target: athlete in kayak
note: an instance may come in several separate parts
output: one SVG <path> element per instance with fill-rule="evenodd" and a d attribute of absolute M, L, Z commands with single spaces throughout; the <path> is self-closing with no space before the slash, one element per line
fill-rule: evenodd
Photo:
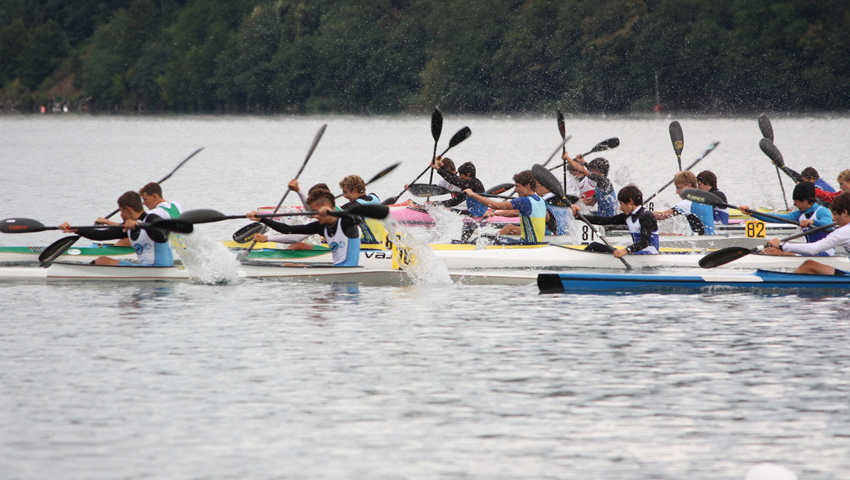
<path fill-rule="evenodd" d="M 546 218 L 548 214 L 545 202 L 536 193 L 537 182 L 531 170 L 524 170 L 514 175 L 515 191 L 519 197 L 506 201 L 498 201 L 480 195 L 469 188 L 464 191 L 469 197 L 492 209 L 516 210 L 520 218 L 520 226 L 514 225 L 507 225 L 498 232 L 499 235 L 521 235 L 521 240 L 502 239 L 502 243 L 535 244 L 545 242 L 544 238 L 546 226 Z"/>
<path fill-rule="evenodd" d="M 377 195 L 373 193 L 367 194 L 365 191 L 366 183 L 359 175 L 349 175 L 339 182 L 343 195 L 349 202 L 342 206 L 341 209 L 346 209 L 355 202 L 363 204 L 381 204 L 380 200 Z M 366 218 L 360 223 L 361 235 L 361 243 L 366 244 L 380 244 L 386 236 L 386 231 L 382 223 L 378 220 L 370 218 Z"/>
<path fill-rule="evenodd" d="M 61 231 L 68 233 L 74 233 L 83 237 L 98 241 L 113 240 L 127 238 L 137 254 L 138 264 L 103 256 L 99 257 L 94 261 L 94 265 L 147 266 L 173 266 L 173 252 L 168 242 L 168 232 L 163 230 L 150 227 L 137 228 L 137 223 L 154 223 L 159 220 L 172 218 L 168 216 L 162 216 L 161 212 L 149 212 L 145 213 L 141 197 L 138 192 L 128 191 L 121 195 L 118 200 L 119 213 L 124 221 L 122 230 L 115 229 L 103 230 L 95 227 L 73 230 L 69 228 L 70 224 L 66 222 L 59 226 Z M 109 222 L 120 226 L 117 222 Z"/>
<path fill-rule="evenodd" d="M 588 245 L 584 250 L 593 251 L 611 252 L 615 257 L 620 258 L 628 254 L 659 254 L 660 243 L 657 222 L 653 212 L 646 210 L 643 206 L 643 198 L 642 193 L 636 185 L 628 185 L 620 190 L 617 196 L 620 209 L 622 213 L 611 217 L 590 215 L 584 217 L 592 224 L 607 225 L 627 225 L 634 244 L 622 248 L 618 248 L 613 251 L 605 244 L 594 242 Z M 575 217 L 579 218 L 580 207 L 573 205 L 572 209 Z"/>
<path fill-rule="evenodd" d="M 470 216 L 477 217 L 482 217 L 487 210 L 486 206 L 474 199 L 470 199 L 462 190 L 470 189 L 476 193 L 483 193 L 486 191 L 482 183 L 476 176 L 476 168 L 472 162 L 466 162 L 459 167 L 456 173 L 451 172 L 447 167 L 446 160 L 438 156 L 434 160 L 431 167 L 435 169 L 444 182 L 457 189 L 462 193 L 455 195 L 452 199 L 442 202 L 435 202 L 435 205 L 454 208 L 462 212 L 467 212 Z"/>
<path fill-rule="evenodd" d="M 850 193 L 842 192 L 833 201 L 830 207 L 833 218 L 839 227 L 831 232 L 824 238 L 813 243 L 788 243 L 782 244 L 778 238 L 767 241 L 771 248 L 766 249 L 764 253 L 771 253 L 775 250 L 803 255 L 817 255 L 826 251 L 830 251 L 839 246 L 843 247 L 845 251 L 850 252 Z M 796 269 L 794 273 L 801 273 L 825 275 L 850 275 L 850 272 L 846 272 L 810 259 Z"/>
<path fill-rule="evenodd" d="M 728 203 L 726 195 L 717 188 L 717 178 L 715 174 L 708 170 L 704 170 L 697 175 L 697 187 L 701 190 L 710 192 L 719 197 L 723 203 Z M 713 217 L 715 223 L 719 222 L 723 224 L 729 224 L 729 219 L 728 208 L 725 207 L 713 206 Z"/>
<path fill-rule="evenodd" d="M 608 177 L 609 163 L 605 158 L 596 158 L 586 163 L 580 154 L 574 159 L 569 157 L 568 152 L 564 152 L 561 158 L 567 161 L 574 170 L 583 176 L 579 181 L 579 188 L 582 193 L 583 202 L 588 206 L 597 205 L 597 216 L 612 216 L 616 214 L 617 204 L 617 197 L 614 192 L 614 188 Z"/>
<path fill-rule="evenodd" d="M 359 222 L 348 218 L 343 218 L 328 214 L 335 209 L 335 200 L 333 194 L 326 190 L 318 189 L 308 195 L 307 202 L 309 209 L 319 212 L 313 216 L 318 221 L 302 225 L 290 225 L 272 220 L 265 217 L 257 217 L 257 211 L 248 212 L 247 217 L 251 220 L 260 222 L 281 233 L 288 234 L 318 234 L 323 236 L 331 250 L 334 266 L 346 267 L 358 266 L 361 242 L 360 232 L 358 226 Z"/>
<path fill-rule="evenodd" d="M 691 228 L 693 233 L 699 235 L 714 235 L 714 215 L 712 206 L 703 204 L 682 198 L 682 191 L 688 188 L 698 188 L 698 182 L 696 176 L 690 171 L 680 171 L 674 177 L 674 184 L 676 188 L 676 192 L 683 200 L 670 209 L 660 212 L 653 212 L 657 220 L 664 220 L 677 215 L 685 215 Z"/>

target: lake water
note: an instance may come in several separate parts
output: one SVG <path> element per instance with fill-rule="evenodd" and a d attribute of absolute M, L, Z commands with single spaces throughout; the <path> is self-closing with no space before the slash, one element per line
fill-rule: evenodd
<path fill-rule="evenodd" d="M 0 282 L 0 479 L 82 478 L 397 479 L 440 478 L 743 479 L 748 468 L 763 461 L 783 464 L 803 479 L 850 479 L 850 304 L 846 297 L 733 293 L 624 295 L 539 295 L 536 287 L 446 285 L 436 282 L 407 287 L 366 287 L 245 280 L 230 285 L 70 282 L 43 284 Z M 319 126 L 329 125 L 301 179 L 304 186 L 324 181 L 333 187 L 348 173 L 368 178 L 394 162 L 403 162 L 394 173 L 368 188 L 382 197 L 395 195 L 426 166 L 433 149 L 429 117 L 0 117 L 0 217 L 31 217 L 53 226 L 63 221 L 84 225 L 114 209 L 118 195 L 164 176 L 196 148 L 206 148 L 164 184 L 165 197 L 189 208 L 213 208 L 232 215 L 277 202 L 300 166 Z M 679 118 L 685 133 L 684 164 L 689 164 L 714 140 L 722 144 L 694 169 L 713 169 L 732 204 L 784 207 L 775 168 L 759 149 L 756 118 Z M 666 183 L 677 168 L 667 129 L 672 117 L 567 117 L 568 151 L 586 151 L 603 139 L 619 136 L 622 146 L 607 153 L 615 186 L 636 183 L 649 195 Z M 474 135 L 447 154 L 458 162 L 474 161 L 486 186 L 509 181 L 513 173 L 545 161 L 560 141 L 554 118 L 446 117 L 439 150 L 454 132 L 468 124 Z M 772 117 L 777 146 L 796 171 L 812 164 L 834 186 L 837 173 L 850 166 L 847 118 Z M 0 245 L 48 244 L 59 236 L 48 233 L 0 236 Z M 206 238 L 226 239 L 243 221 L 198 226 Z M 675 193 L 669 189 L 658 197 L 659 208 L 676 203 Z M 793 184 L 783 177 L 789 203 Z"/>

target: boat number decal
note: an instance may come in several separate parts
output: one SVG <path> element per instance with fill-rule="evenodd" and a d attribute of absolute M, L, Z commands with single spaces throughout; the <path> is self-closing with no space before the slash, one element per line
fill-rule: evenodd
<path fill-rule="evenodd" d="M 392 269 L 400 269 L 412 265 L 415 259 L 413 253 L 410 248 L 400 246 L 399 244 L 402 237 L 400 233 L 396 233 L 395 241 L 393 241 L 388 233 L 384 239 L 384 246 L 392 252 Z"/>
<path fill-rule="evenodd" d="M 592 242 L 596 240 L 596 231 L 585 224 L 582 226 L 582 230 L 581 239 L 582 243 L 588 243 Z"/>
<path fill-rule="evenodd" d="M 647 204 L 647 207 L 648 211 L 654 211 L 654 202 L 651 202 Z"/>
<path fill-rule="evenodd" d="M 79 255 L 82 253 L 81 250 L 75 249 L 71 249 L 66 252 L 70 255 Z"/>
<path fill-rule="evenodd" d="M 748 220 L 746 223 L 746 236 L 749 238 L 766 238 L 765 222 L 760 221 L 756 220 Z"/>

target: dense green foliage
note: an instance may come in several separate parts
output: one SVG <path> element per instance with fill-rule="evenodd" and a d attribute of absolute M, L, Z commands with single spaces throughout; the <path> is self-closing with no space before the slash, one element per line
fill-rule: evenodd
<path fill-rule="evenodd" d="M 850 108 L 850 4 L 844 0 L 573 0 L 564 2 L 533 0 L 0 0 L 0 95 L 26 108 L 50 101 L 71 102 L 96 110 L 206 112 L 344 112 L 367 113 L 427 110 L 435 105 L 453 112 L 509 112 L 540 111 L 605 112 L 649 111 L 655 103 L 657 75 L 660 98 L 666 109 L 718 112 L 758 110 L 842 110 Z"/>

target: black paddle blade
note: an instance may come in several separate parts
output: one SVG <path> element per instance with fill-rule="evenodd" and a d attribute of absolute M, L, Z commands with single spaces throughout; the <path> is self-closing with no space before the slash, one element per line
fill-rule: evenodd
<path fill-rule="evenodd" d="M 540 164 L 535 164 L 532 168 L 532 172 L 537 182 L 539 183 L 562 200 L 566 199 L 565 193 L 557 178 L 550 171 Z"/>
<path fill-rule="evenodd" d="M 784 159 L 779 151 L 770 139 L 766 138 L 762 138 L 759 142 L 759 146 L 761 150 L 765 153 L 778 168 L 784 168 Z"/>
<path fill-rule="evenodd" d="M 381 202 L 382 205 L 392 205 L 396 203 L 399 197 L 397 196 L 387 197 L 384 201 Z"/>
<path fill-rule="evenodd" d="M 387 217 L 390 212 L 389 207 L 384 205 L 355 203 L 347 209 L 344 213 L 370 218 L 383 219 Z"/>
<path fill-rule="evenodd" d="M 774 140 L 774 134 L 771 123 L 769 119 L 765 114 L 761 114 L 758 119 L 758 124 L 763 137 L 769 139 L 772 143 Z"/>
<path fill-rule="evenodd" d="M 436 143 L 440 138 L 443 124 L 443 118 L 441 112 L 436 107 L 431 118 L 431 127 L 432 137 Z"/>
<path fill-rule="evenodd" d="M 485 193 L 492 194 L 500 194 L 512 189 L 515 187 L 515 183 L 503 183 L 486 190 Z"/>
<path fill-rule="evenodd" d="M 445 155 L 448 151 L 450 149 L 456 146 L 471 136 L 471 129 L 468 127 L 464 127 L 456 133 L 450 140 L 449 145 L 439 156 L 441 157 Z"/>
<path fill-rule="evenodd" d="M 724 206 L 725 204 L 718 196 L 710 192 L 698 189 L 690 188 L 682 190 L 682 194 L 683 198 L 696 202 L 713 206 Z"/>
<path fill-rule="evenodd" d="M 40 222 L 36 220 L 27 218 L 8 218 L 6 219 L 0 220 L 0 232 L 13 234 L 16 233 L 29 233 L 40 232 L 49 229 Z"/>
<path fill-rule="evenodd" d="M 202 223 L 211 223 L 226 220 L 228 217 L 218 211 L 211 209 L 197 209 L 183 212 L 179 217 L 180 220 L 195 224 L 196 223 L 204 224 Z"/>
<path fill-rule="evenodd" d="M 247 243 L 253 240 L 254 235 L 263 231 L 265 226 L 262 223 L 256 222 L 241 228 L 231 236 L 233 240 L 238 243 Z"/>
<path fill-rule="evenodd" d="M 377 174 L 371 179 L 367 182 L 367 185 L 376 181 L 392 172 L 395 168 L 399 166 L 401 162 L 398 162 L 386 168 Z"/>
<path fill-rule="evenodd" d="M 566 135 L 565 128 L 565 122 L 563 114 L 558 109 L 557 112 L 557 122 L 559 131 L 562 138 L 563 139 L 564 139 Z"/>
<path fill-rule="evenodd" d="M 742 247 L 727 247 L 710 253 L 698 261 L 700 267 L 708 269 L 727 264 L 749 254 L 757 251 L 757 248 L 749 249 Z"/>
<path fill-rule="evenodd" d="M 50 263 L 60 256 L 72 246 L 80 237 L 75 235 L 73 236 L 66 236 L 54 242 L 44 249 L 37 259 L 43 264 Z"/>
<path fill-rule="evenodd" d="M 152 226 L 156 228 L 176 233 L 185 234 L 192 233 L 194 227 L 192 223 L 184 220 L 176 219 L 164 219 L 152 223 Z"/>
<path fill-rule="evenodd" d="M 413 184 L 408 186 L 408 190 L 411 194 L 415 196 L 422 197 L 444 195 L 451 193 L 450 191 L 440 186 L 428 184 Z"/>
<path fill-rule="evenodd" d="M 614 137 L 603 141 L 594 146 L 591 151 L 581 156 L 586 156 L 592 153 L 609 150 L 615 148 L 619 146 L 620 142 L 618 138 Z"/>
<path fill-rule="evenodd" d="M 683 133 L 681 125 L 678 121 L 673 121 L 669 126 L 669 131 L 672 144 L 675 152 L 677 156 L 681 156 L 684 144 Z"/>

